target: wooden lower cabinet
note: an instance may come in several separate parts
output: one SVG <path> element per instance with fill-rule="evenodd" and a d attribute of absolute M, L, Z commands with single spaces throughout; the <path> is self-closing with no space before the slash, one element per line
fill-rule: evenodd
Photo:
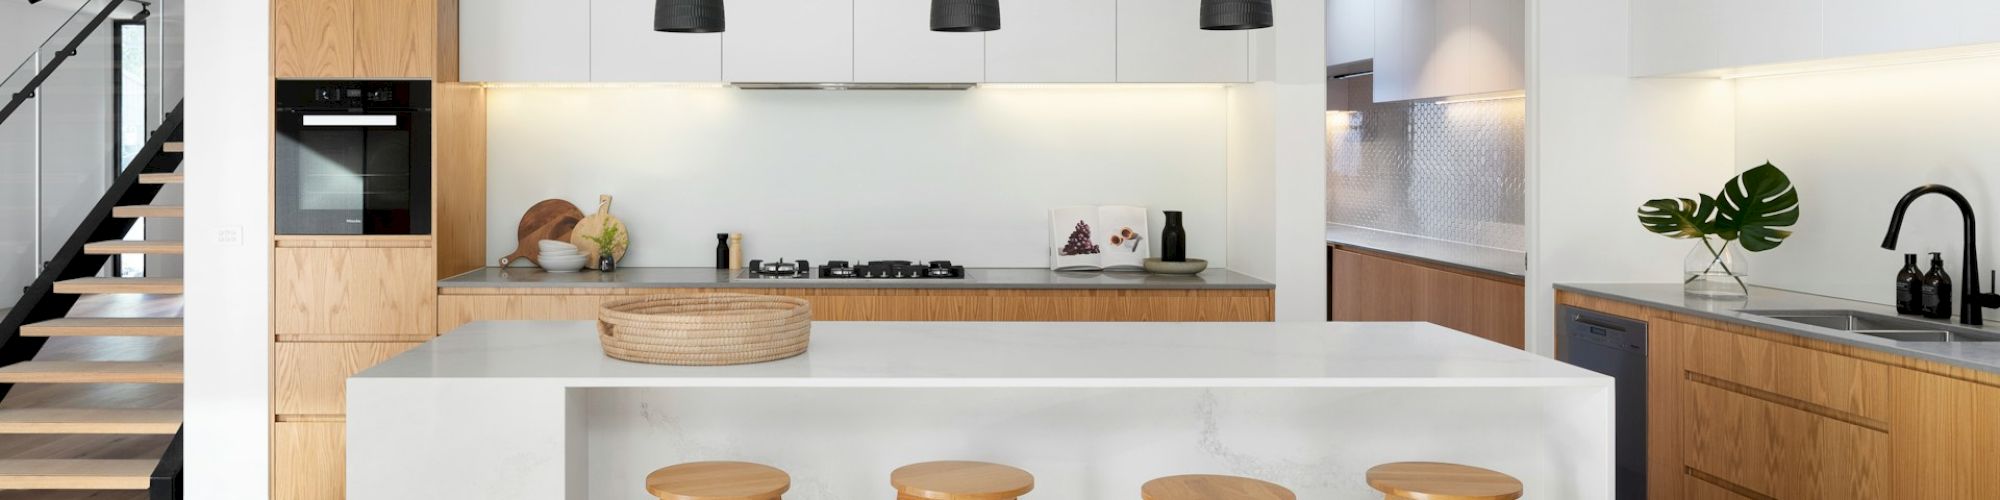
<path fill-rule="evenodd" d="M 285 369 L 278 370 L 275 376 L 275 412 L 280 415 L 345 415 L 345 384 L 347 378 L 420 344 L 411 342 L 401 343 L 331 343 L 279 342 L 275 352 L 276 363 Z"/>
<path fill-rule="evenodd" d="M 1525 288 L 1520 280 L 1451 269 L 1379 253 L 1329 246 L 1330 319 L 1334 321 L 1411 321 L 1430 322 L 1521 349 L 1525 342 Z"/>
<path fill-rule="evenodd" d="M 1990 471 L 2000 456 L 2000 375 L 1602 299 L 1559 291 L 1557 302 L 1632 318 L 1649 323 L 1648 488 L 1649 498 L 1710 500 L 1873 499 L 1976 500 L 2000 498 L 2000 475 Z"/>
<path fill-rule="evenodd" d="M 435 255 L 426 240 L 425 247 L 399 248 L 362 248 L 280 247 L 274 251 L 273 296 L 274 330 L 281 339 L 344 340 L 372 340 L 432 336 L 435 323 Z"/>
<path fill-rule="evenodd" d="M 339 500 L 344 498 L 345 474 L 344 421 L 312 421 L 308 422 L 279 422 L 275 424 L 273 471 L 273 500 Z"/>
<path fill-rule="evenodd" d="M 448 288 L 439 290 L 437 331 L 446 332 L 470 322 L 485 320 L 592 320 L 603 303 L 655 294 L 720 292 L 771 294 L 804 298 L 812 304 L 815 320 L 848 321 L 1269 321 L 1274 319 L 1273 294 L 1268 290 L 942 290 L 880 289 L 494 289 Z"/>

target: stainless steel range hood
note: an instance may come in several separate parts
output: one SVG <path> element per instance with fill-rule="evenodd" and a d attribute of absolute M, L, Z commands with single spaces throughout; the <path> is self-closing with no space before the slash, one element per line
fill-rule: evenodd
<path fill-rule="evenodd" d="M 959 91 L 971 89 L 976 85 L 972 83 L 815 83 L 793 82 L 735 82 L 730 84 L 740 89 L 753 90 L 917 90 L 940 91 Z"/>

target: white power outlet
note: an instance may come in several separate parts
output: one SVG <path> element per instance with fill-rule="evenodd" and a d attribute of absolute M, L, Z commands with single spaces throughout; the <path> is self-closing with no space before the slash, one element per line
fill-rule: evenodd
<path fill-rule="evenodd" d="M 241 246 L 243 237 L 241 226 L 228 226 L 219 228 L 215 230 L 215 243 L 224 246 Z"/>

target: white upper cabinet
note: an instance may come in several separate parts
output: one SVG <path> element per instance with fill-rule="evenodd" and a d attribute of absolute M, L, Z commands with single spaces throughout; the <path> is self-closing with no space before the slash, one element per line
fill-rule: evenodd
<path fill-rule="evenodd" d="M 734 82 L 854 82 L 854 12 L 851 0 L 752 0 L 727 3 L 727 29 L 723 36 L 723 80 Z"/>
<path fill-rule="evenodd" d="M 1374 101 L 1384 102 L 1519 90 L 1525 87 L 1525 3 L 1521 0 L 1395 0 L 1378 3 L 1376 11 Z"/>
<path fill-rule="evenodd" d="M 1632 31 L 1632 75 L 1641 76 L 1700 74 L 1725 69 L 1945 47 L 1968 44 L 2000 42 L 2000 0 L 1633 0 Z"/>
<path fill-rule="evenodd" d="M 1121 82 L 1249 82 L 1249 39 L 1246 31 L 1209 31 L 1199 29 L 1200 0 L 1117 0 L 1117 79 Z"/>
<path fill-rule="evenodd" d="M 586 81 L 590 79 L 591 19 L 589 5 L 575 2 L 552 2 L 544 0 L 481 0 L 462 4 L 460 11 L 460 68 L 462 80 L 472 82 L 541 82 Z"/>
<path fill-rule="evenodd" d="M 985 33 L 934 32 L 929 29 L 930 0 L 853 0 L 853 80 L 863 82 L 981 82 L 984 78 Z"/>
<path fill-rule="evenodd" d="M 986 33 L 986 82 L 1059 83 L 1092 83 L 1117 81 L 1117 0 L 1000 0 L 1003 29 Z"/>
<path fill-rule="evenodd" d="M 1375 6 L 1378 0 L 1329 0 L 1326 12 L 1327 22 L 1326 58 L 1328 66 L 1350 63 L 1375 58 Z"/>
<path fill-rule="evenodd" d="M 590 80 L 600 82 L 714 82 L 721 79 L 722 34 L 706 33 L 665 33 L 652 30 L 654 0 L 590 0 Z"/>

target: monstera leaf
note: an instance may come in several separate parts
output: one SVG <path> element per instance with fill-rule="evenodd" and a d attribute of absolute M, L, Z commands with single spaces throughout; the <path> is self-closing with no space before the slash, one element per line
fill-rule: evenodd
<path fill-rule="evenodd" d="M 1667 198 L 1651 200 L 1642 205 L 1638 210 L 1638 217 L 1642 225 L 1649 231 L 1670 237 L 1688 239 L 1699 238 L 1711 233 L 1713 228 L 1710 219 L 1716 208 L 1715 198 L 1702 194 L 1700 202 L 1686 198 Z"/>
<path fill-rule="evenodd" d="M 1788 177 L 1774 165 L 1767 163 L 1743 173 L 1727 182 L 1718 196 L 1701 195 L 1699 201 L 1686 198 L 1666 198 L 1650 200 L 1639 207 L 1637 213 L 1642 226 L 1651 232 L 1674 238 L 1694 239 L 1714 236 L 1726 241 L 1736 241 L 1746 250 L 1757 252 L 1776 248 L 1792 232 L 1781 229 L 1796 224 L 1799 217 L 1799 198 Z"/>
<path fill-rule="evenodd" d="M 1774 248 L 1791 235 L 1790 231 L 1778 229 L 1796 224 L 1800 214 L 1798 196 L 1788 176 L 1769 162 L 1743 173 L 1724 186 L 1714 226 L 1716 234 L 1726 240 L 1737 240 L 1746 251 L 1759 252 Z"/>

